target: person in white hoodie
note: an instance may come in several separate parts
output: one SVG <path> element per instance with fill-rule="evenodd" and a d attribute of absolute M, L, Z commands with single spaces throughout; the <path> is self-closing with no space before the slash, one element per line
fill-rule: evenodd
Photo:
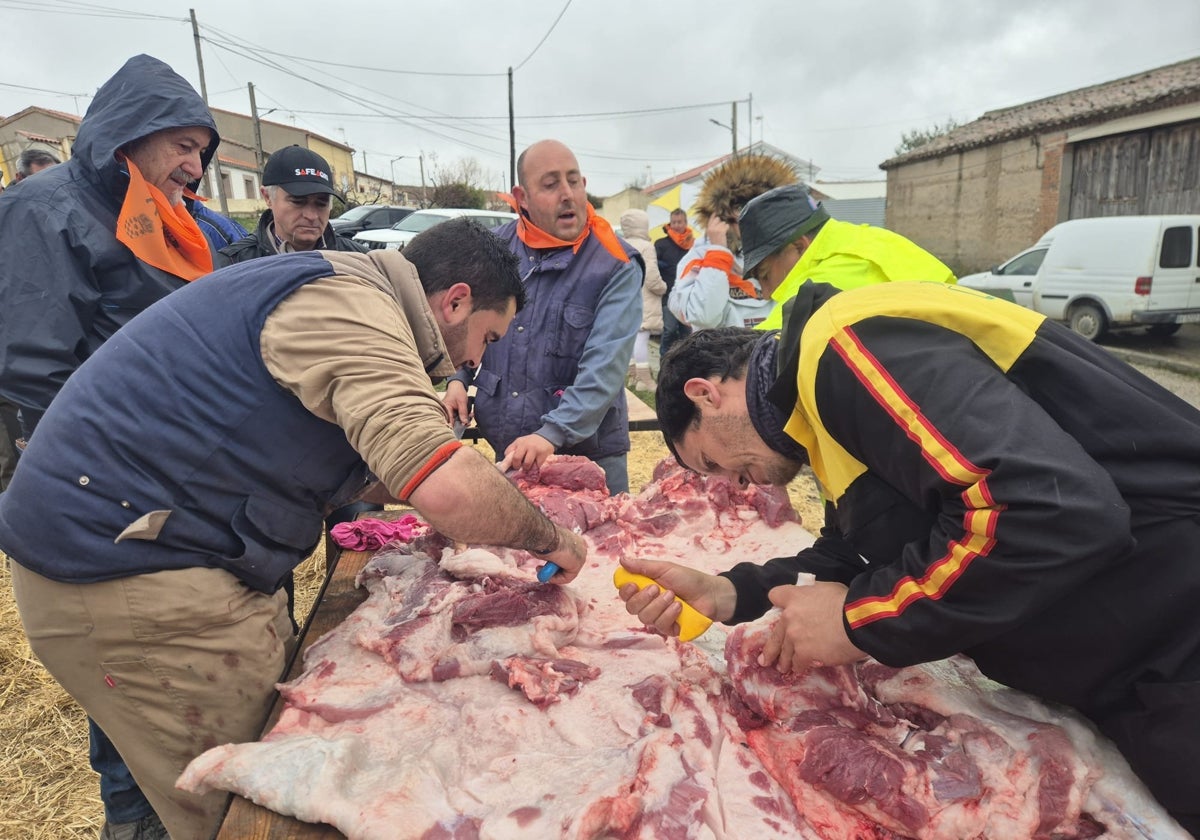
<path fill-rule="evenodd" d="M 643 315 L 641 327 L 636 337 L 632 359 L 630 363 L 630 374 L 637 390 L 654 391 L 656 384 L 652 375 L 649 352 L 650 337 L 654 333 L 661 333 L 663 327 L 662 300 L 667 291 L 667 286 L 659 271 L 654 247 L 649 238 L 649 222 L 647 212 L 639 209 L 630 209 L 621 214 L 620 220 L 621 236 L 641 253 L 646 263 L 646 270 L 642 288 L 642 301 Z"/>
<path fill-rule="evenodd" d="M 705 237 L 679 260 L 675 282 L 668 299 L 668 308 L 681 321 L 695 330 L 734 326 L 752 328 L 767 318 L 775 304 L 771 299 L 772 288 L 765 288 L 754 278 L 744 277 L 740 257 L 740 234 L 737 223 L 739 211 L 752 199 L 776 187 L 796 183 L 796 174 L 787 162 L 767 155 L 740 155 L 718 166 L 707 176 L 695 206 L 695 216 L 705 228 Z"/>

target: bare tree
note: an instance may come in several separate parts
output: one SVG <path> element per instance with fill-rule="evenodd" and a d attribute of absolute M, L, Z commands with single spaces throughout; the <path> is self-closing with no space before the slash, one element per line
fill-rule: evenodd
<path fill-rule="evenodd" d="M 435 152 L 428 156 L 430 162 L 432 188 L 430 192 L 430 204 L 435 207 L 451 207 L 484 209 L 487 199 L 487 191 L 484 186 L 492 176 L 486 173 L 475 158 L 462 158 L 451 164 L 443 164 L 439 162 Z"/>
<path fill-rule="evenodd" d="M 952 117 L 948 117 L 944 123 L 931 126 L 925 129 L 916 129 L 902 133 L 901 141 L 895 148 L 895 154 L 900 155 L 925 145 L 935 139 L 949 133 L 962 125 Z"/>

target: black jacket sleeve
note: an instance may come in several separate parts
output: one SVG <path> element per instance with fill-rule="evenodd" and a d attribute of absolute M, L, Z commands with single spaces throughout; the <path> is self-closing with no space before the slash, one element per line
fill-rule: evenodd
<path fill-rule="evenodd" d="M 734 615 L 727 623 L 736 624 L 757 619 L 773 607 L 768 596 L 772 588 L 783 585 L 796 585 L 799 573 L 813 574 L 818 580 L 839 582 L 848 585 L 856 575 L 862 572 L 864 563 L 852 545 L 844 540 L 833 527 L 826 527 L 814 545 L 791 557 L 774 558 L 761 565 L 754 562 L 744 562 L 721 574 L 733 583 L 738 594 Z"/>
<path fill-rule="evenodd" d="M 948 328 L 913 320 L 875 316 L 848 328 L 838 349 L 826 348 L 817 367 L 815 395 L 826 428 L 842 448 L 866 467 L 863 494 L 853 482 L 835 502 L 842 531 L 869 564 L 850 581 L 844 617 L 852 642 L 886 664 L 903 665 L 945 657 L 1001 635 L 1048 609 L 1090 577 L 1129 555 L 1133 546 L 1129 510 L 1111 477 L 1047 411 L 966 337 Z M 872 510 L 873 498 L 884 492 L 910 507 L 913 517 L 926 523 L 924 540 L 907 533 L 890 543 L 876 535 L 868 541 L 846 525 L 871 519 L 855 515 L 856 509 Z"/>

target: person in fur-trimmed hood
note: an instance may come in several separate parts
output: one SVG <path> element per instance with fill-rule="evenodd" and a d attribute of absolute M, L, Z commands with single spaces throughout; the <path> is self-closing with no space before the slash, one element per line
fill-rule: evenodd
<path fill-rule="evenodd" d="M 707 232 L 705 238 L 679 261 L 675 284 L 669 295 L 668 306 L 679 320 L 697 330 L 728 326 L 753 327 L 767 317 L 774 305 L 769 290 L 763 290 L 758 282 L 743 277 L 739 259 L 740 243 L 737 221 L 739 212 L 750 200 L 773 188 L 797 182 L 796 172 L 784 160 L 764 155 L 743 155 L 732 159 L 713 170 L 705 182 L 696 205 L 696 216 Z"/>

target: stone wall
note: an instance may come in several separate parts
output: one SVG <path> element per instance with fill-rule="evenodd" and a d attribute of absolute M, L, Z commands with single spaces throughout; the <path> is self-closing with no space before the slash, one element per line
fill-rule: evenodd
<path fill-rule="evenodd" d="M 1062 153 L 1062 134 L 1052 141 L 1042 137 L 1026 137 L 896 167 L 888 171 L 886 226 L 920 244 L 944 261 L 960 276 L 991 267 L 1033 244 L 1056 220 Z"/>

